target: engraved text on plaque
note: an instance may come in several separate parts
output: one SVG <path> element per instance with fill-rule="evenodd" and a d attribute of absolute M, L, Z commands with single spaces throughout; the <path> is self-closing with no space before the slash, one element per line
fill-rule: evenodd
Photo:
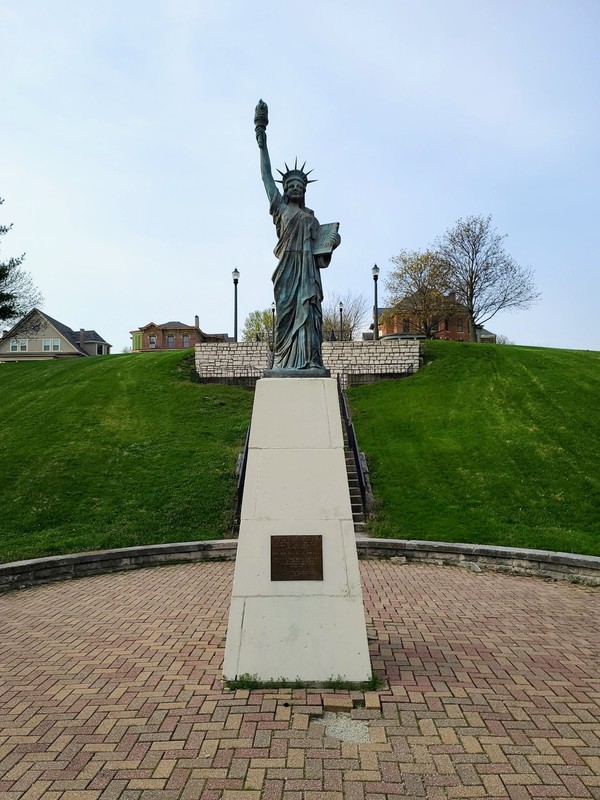
<path fill-rule="evenodd" d="M 323 581 L 322 535 L 282 536 L 271 536 L 271 581 L 309 580 Z"/>

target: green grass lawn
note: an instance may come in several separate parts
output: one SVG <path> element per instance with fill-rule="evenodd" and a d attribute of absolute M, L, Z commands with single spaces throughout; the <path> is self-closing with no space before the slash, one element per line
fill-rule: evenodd
<path fill-rule="evenodd" d="M 236 488 L 235 469 L 237 456 L 242 447 L 251 411 L 253 394 L 242 388 L 191 383 L 190 378 L 189 351 L 168 353 L 141 354 L 61 361 L 0 364 L 0 394 L 2 405 L 2 429 L 0 437 L 0 562 L 86 550 L 224 537 L 230 534 L 234 511 Z"/>
<path fill-rule="evenodd" d="M 550 349 L 443 342 L 427 342 L 426 367 L 410 378 L 351 389 L 350 397 L 360 447 L 367 453 L 373 490 L 378 501 L 378 510 L 371 524 L 372 536 L 470 542 L 546 549 L 600 555 L 600 353 Z"/>
<path fill-rule="evenodd" d="M 432 341 L 427 344 L 427 365 L 411 378 L 351 389 L 350 395 L 360 447 L 367 452 L 378 509 L 370 527 L 372 535 L 523 546 L 600 555 L 600 471 L 599 467 L 600 353 Z M 52 554 L 176 541 L 219 538 L 230 534 L 236 495 L 235 467 L 250 417 L 253 394 L 242 388 L 191 383 L 189 354 L 173 352 L 32 363 L 0 364 L 0 394 L 3 414 L 0 441 L 0 562 Z"/>

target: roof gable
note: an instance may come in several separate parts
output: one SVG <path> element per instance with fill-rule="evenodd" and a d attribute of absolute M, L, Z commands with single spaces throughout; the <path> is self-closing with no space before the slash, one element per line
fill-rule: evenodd
<path fill-rule="evenodd" d="M 179 321 L 170 321 L 158 326 L 162 329 L 193 329 L 195 326 L 183 323 Z"/>
<path fill-rule="evenodd" d="M 135 331 L 130 331 L 133 333 L 147 331 L 152 328 L 159 330 L 165 330 L 167 329 L 172 330 L 176 329 L 189 330 L 194 330 L 197 326 L 184 323 L 180 321 L 170 321 L 160 324 L 158 324 L 151 322 L 146 325 L 141 326 Z"/>

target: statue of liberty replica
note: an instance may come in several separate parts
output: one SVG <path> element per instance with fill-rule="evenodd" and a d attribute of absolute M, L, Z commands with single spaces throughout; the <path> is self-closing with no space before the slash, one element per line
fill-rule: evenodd
<path fill-rule="evenodd" d="M 261 175 L 270 204 L 270 210 L 276 229 L 278 241 L 274 251 L 278 264 L 272 276 L 276 309 L 273 368 L 265 375 L 283 377 L 327 376 L 328 372 L 324 368 L 322 358 L 322 305 L 323 295 L 320 270 L 329 265 L 333 250 L 340 244 L 339 223 L 320 225 L 312 210 L 305 206 L 306 186 L 312 182 L 304 170 L 305 164 L 298 169 L 297 159 L 292 170 L 285 164 L 286 172 L 280 172 L 283 193 L 280 192 L 273 177 L 267 145 L 268 106 L 260 99 L 255 112 L 255 133 L 260 152 Z"/>
<path fill-rule="evenodd" d="M 237 681 L 244 675 L 254 675 L 259 682 L 297 680 L 321 684 L 336 675 L 349 682 L 367 681 L 372 675 L 345 455 L 337 381 L 329 375 L 322 362 L 322 298 L 321 269 L 329 265 L 333 250 L 339 245 L 338 224 L 321 225 L 304 202 L 310 174 L 297 164 L 281 173 L 281 193 L 273 179 L 266 138 L 269 111 L 261 100 L 255 114 L 256 137 L 260 151 L 261 172 L 277 234 L 275 253 L 278 262 L 273 277 L 277 316 L 273 365 L 256 384 L 240 516 L 239 535 L 223 665 L 224 681 Z"/>

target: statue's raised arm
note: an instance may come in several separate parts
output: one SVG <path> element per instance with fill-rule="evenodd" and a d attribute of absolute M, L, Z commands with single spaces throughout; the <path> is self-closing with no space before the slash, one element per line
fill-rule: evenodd
<path fill-rule="evenodd" d="M 268 105 L 261 99 L 256 106 L 254 120 L 256 137 L 260 152 L 261 174 L 264 186 L 270 201 L 272 200 L 277 191 L 272 173 L 271 165 L 267 145 L 266 128 L 268 124 Z"/>

